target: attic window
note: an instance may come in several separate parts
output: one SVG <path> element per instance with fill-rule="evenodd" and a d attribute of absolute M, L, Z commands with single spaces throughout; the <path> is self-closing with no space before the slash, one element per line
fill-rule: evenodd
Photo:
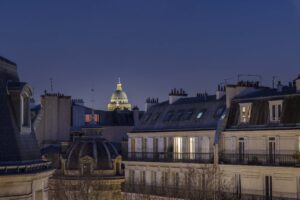
<path fill-rule="evenodd" d="M 173 121 L 177 121 L 181 120 L 182 116 L 183 118 L 184 112 L 185 111 L 181 110 L 179 111 L 178 111 L 174 117 Z"/>
<path fill-rule="evenodd" d="M 225 108 L 225 106 L 221 106 L 217 108 L 214 115 L 215 118 L 220 118 L 224 112 Z"/>
<path fill-rule="evenodd" d="M 203 110 L 199 112 L 196 117 L 197 119 L 201 119 L 203 116 L 205 112 L 205 110 Z"/>
<path fill-rule="evenodd" d="M 281 100 L 278 100 L 274 101 L 269 101 L 270 121 L 271 122 L 280 122 L 281 117 L 282 113 L 282 105 L 283 101 Z"/>
<path fill-rule="evenodd" d="M 22 111 L 21 116 L 21 123 L 23 127 L 30 127 L 30 123 L 29 118 L 30 117 L 29 112 L 29 97 L 28 97 L 24 95 L 24 97 L 22 94 L 21 99 L 21 110 L 22 108 L 21 113 Z"/>
<path fill-rule="evenodd" d="M 173 113 L 173 111 L 169 111 L 164 118 L 163 122 L 164 121 L 165 122 L 169 122 L 173 116 L 174 111 Z"/>
<path fill-rule="evenodd" d="M 194 113 L 194 110 L 192 109 L 188 110 L 184 115 L 183 120 L 190 120 Z"/>
<path fill-rule="evenodd" d="M 252 104 L 250 103 L 241 103 L 240 106 L 240 122 L 243 123 L 249 123 L 251 114 L 251 110 Z"/>
<path fill-rule="evenodd" d="M 145 116 L 145 117 L 143 121 L 143 123 L 147 123 L 151 117 L 152 115 L 152 113 L 147 113 Z"/>
<path fill-rule="evenodd" d="M 156 122 L 160 116 L 160 113 L 156 113 L 152 119 L 151 122 Z"/>

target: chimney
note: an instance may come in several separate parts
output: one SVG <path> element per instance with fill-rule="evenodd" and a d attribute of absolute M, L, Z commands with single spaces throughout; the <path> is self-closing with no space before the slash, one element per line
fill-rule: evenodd
<path fill-rule="evenodd" d="M 278 92 L 282 92 L 283 88 L 283 84 L 282 86 L 281 81 L 278 81 L 277 86 L 277 90 Z"/>
<path fill-rule="evenodd" d="M 225 96 L 226 95 L 225 86 L 218 85 L 218 88 L 216 92 L 216 99 L 218 100 Z"/>
<path fill-rule="evenodd" d="M 159 103 L 159 99 L 158 98 L 154 99 L 156 98 L 148 98 L 146 99 L 145 108 L 145 112 L 146 112 L 153 106 Z"/>
<path fill-rule="evenodd" d="M 236 84 L 238 85 L 227 85 L 225 89 L 226 99 L 226 104 L 227 108 L 229 108 L 231 103 L 231 100 L 237 96 L 241 95 L 245 95 L 259 90 L 260 89 L 259 82 L 255 81 L 240 81 Z"/>
<path fill-rule="evenodd" d="M 133 114 L 134 126 L 137 126 L 139 122 L 140 119 L 139 114 L 139 109 L 136 105 L 132 110 Z"/>
<path fill-rule="evenodd" d="M 300 92 L 300 76 L 299 74 L 296 80 L 295 79 L 296 87 L 297 92 Z"/>
<path fill-rule="evenodd" d="M 175 88 L 169 93 L 169 104 L 173 104 L 174 103 L 181 98 L 188 96 L 186 92 L 182 89 L 178 90 Z"/>

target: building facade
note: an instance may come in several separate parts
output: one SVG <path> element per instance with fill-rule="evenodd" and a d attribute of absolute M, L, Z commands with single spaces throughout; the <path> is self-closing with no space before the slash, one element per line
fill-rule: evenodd
<path fill-rule="evenodd" d="M 261 87 L 258 82 L 241 81 L 234 85 L 219 86 L 216 95 L 199 94 L 195 97 L 187 97 L 183 91 L 173 90 L 169 96 L 169 101 L 164 102 L 150 101 L 151 105 L 146 105 L 148 110 L 133 131 L 129 133 L 128 157 L 124 163 L 126 167 L 126 183 L 124 187 L 124 193 L 131 198 L 142 199 L 146 196 L 150 198 L 160 198 L 217 199 L 300 199 L 300 188 L 299 169 L 300 156 L 299 152 L 300 116 L 300 76 L 288 86 L 283 86 L 279 83 L 277 88 Z"/>
<path fill-rule="evenodd" d="M 11 199 L 32 200 L 44 200 L 48 199 L 48 182 L 49 178 L 53 173 L 49 162 L 42 160 L 39 148 L 36 140 L 33 126 L 34 122 L 31 117 L 30 108 L 30 99 L 32 95 L 32 89 L 28 84 L 19 80 L 16 64 L 6 58 L 0 57 L 0 141 L 0 199 L 3 200 Z"/>
<path fill-rule="evenodd" d="M 51 145 L 55 144 L 59 144 L 63 142 L 67 142 L 70 140 L 71 126 L 71 112 L 72 102 L 70 96 L 66 96 L 62 94 L 56 93 L 47 93 L 45 90 L 45 94 L 41 96 L 41 105 L 37 106 L 37 115 L 36 117 L 38 122 L 36 122 L 36 136 L 38 141 L 41 148 Z"/>

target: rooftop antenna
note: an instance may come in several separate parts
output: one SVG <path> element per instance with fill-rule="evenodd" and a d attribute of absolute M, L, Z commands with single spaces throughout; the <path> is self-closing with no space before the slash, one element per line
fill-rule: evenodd
<path fill-rule="evenodd" d="M 53 92 L 53 78 L 50 78 L 50 90 L 52 94 Z"/>
<path fill-rule="evenodd" d="M 277 77 L 278 76 L 272 76 L 272 88 L 275 88 L 275 81 Z"/>
<path fill-rule="evenodd" d="M 94 104 L 94 89 L 92 86 L 91 92 L 91 96 L 92 110 L 92 118 L 91 123 L 94 124 L 95 124 L 95 119 Z"/>

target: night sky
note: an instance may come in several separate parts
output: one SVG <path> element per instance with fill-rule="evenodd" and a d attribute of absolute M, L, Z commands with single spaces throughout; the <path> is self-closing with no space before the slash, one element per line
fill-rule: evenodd
<path fill-rule="evenodd" d="M 218 84 L 228 78 L 233 78 L 231 82 L 235 81 L 238 74 L 257 74 L 263 76 L 263 84 L 271 86 L 272 76 L 277 76 L 284 84 L 295 78 L 300 71 L 300 0 L 155 0 L 121 0 L 117 1 L 59 0 L 0 0 L 0 55 L 9 58 L 18 64 L 19 72 L 22 80 L 30 83 L 34 88 L 36 100 L 45 89 L 50 90 L 50 77 L 54 79 L 54 90 L 78 98 L 83 98 L 89 106 L 91 102 L 91 87 L 95 88 L 95 104 L 97 108 L 105 109 L 118 78 L 121 77 L 122 83 L 131 103 L 143 109 L 145 98 L 150 97 L 159 97 L 161 101 L 166 99 L 171 87 L 184 88 L 192 97 L 198 92 L 214 92 Z"/>

